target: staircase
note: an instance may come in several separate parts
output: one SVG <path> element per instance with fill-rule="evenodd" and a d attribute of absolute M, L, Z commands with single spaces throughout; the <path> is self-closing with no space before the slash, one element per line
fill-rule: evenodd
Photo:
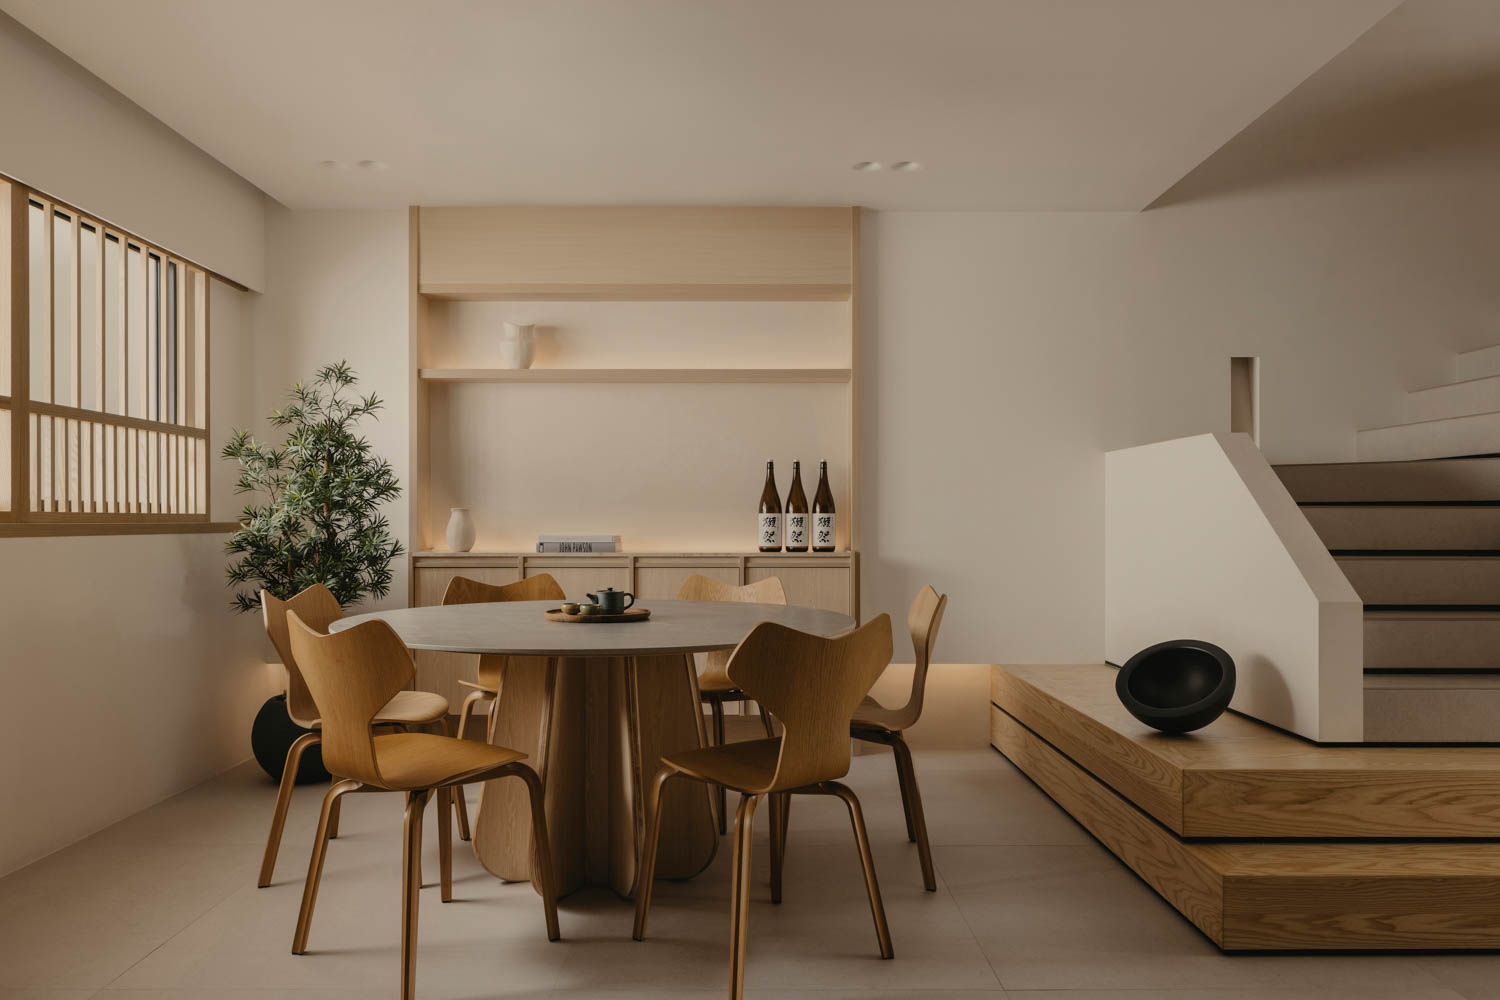
<path fill-rule="evenodd" d="M 1500 456 L 1276 467 L 1276 471 L 1364 602 L 1364 725 L 1366 742 L 1500 742 Z"/>
<path fill-rule="evenodd" d="M 1397 425 L 1361 430 L 1356 435 L 1356 455 L 1361 462 L 1394 461 L 1500 453 L 1500 344 L 1456 356 L 1453 382 L 1407 393 L 1405 401 L 1405 420 Z"/>

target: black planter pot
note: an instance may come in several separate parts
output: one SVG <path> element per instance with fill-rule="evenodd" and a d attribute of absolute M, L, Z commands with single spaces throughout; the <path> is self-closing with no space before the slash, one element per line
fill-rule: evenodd
<path fill-rule="evenodd" d="M 1141 722 L 1166 733 L 1185 733 L 1207 726 L 1228 708 L 1236 686 L 1234 660 L 1221 648 L 1205 641 L 1183 639 L 1159 643 L 1140 651 L 1130 658 L 1116 676 L 1116 693 L 1122 703 Z"/>
<path fill-rule="evenodd" d="M 295 740 L 311 731 L 296 724 L 287 713 L 286 696 L 282 694 L 268 699 L 259 711 L 252 726 L 252 751 L 257 762 L 274 781 L 281 781 L 288 751 Z M 330 781 L 330 776 L 322 762 L 320 745 L 314 745 L 302 754 L 296 779 L 297 784 Z"/>

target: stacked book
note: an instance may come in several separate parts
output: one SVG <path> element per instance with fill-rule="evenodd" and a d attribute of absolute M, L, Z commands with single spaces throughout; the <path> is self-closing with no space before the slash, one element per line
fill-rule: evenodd
<path fill-rule="evenodd" d="M 620 550 L 620 538 L 616 535 L 569 534 L 563 535 L 543 534 L 539 536 L 536 548 L 537 553 L 612 553 Z"/>

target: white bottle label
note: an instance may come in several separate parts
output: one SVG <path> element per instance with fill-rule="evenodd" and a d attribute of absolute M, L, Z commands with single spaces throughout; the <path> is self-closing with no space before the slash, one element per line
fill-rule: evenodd
<path fill-rule="evenodd" d="M 802 549 L 807 547 L 809 543 L 809 515 L 804 512 L 801 513 L 787 513 L 785 529 L 786 535 L 786 548 L 791 549 Z"/>
<path fill-rule="evenodd" d="M 781 548 L 782 542 L 782 532 L 781 515 L 774 513 L 760 513 L 759 518 L 759 546 Z"/>
<path fill-rule="evenodd" d="M 835 513 L 814 513 L 813 518 L 813 546 L 818 547 L 832 547 L 835 543 Z"/>

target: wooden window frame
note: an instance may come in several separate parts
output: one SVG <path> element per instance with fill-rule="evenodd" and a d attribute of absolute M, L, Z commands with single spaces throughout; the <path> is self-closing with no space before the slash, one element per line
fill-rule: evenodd
<path fill-rule="evenodd" d="M 9 273 L 0 275 L 9 292 L 10 386 L 0 397 L 0 411 L 9 415 L 10 510 L 0 511 L 0 537 L 228 532 L 238 524 L 212 521 L 208 438 L 212 414 L 210 305 L 213 279 L 243 287 L 102 219 L 1 174 L 8 187 Z M 148 339 L 147 357 L 157 369 L 148 390 L 147 417 L 130 416 L 130 252 L 139 251 L 145 280 L 153 257 L 158 261 L 157 325 L 140 327 Z M 95 353 L 91 378 L 97 408 L 57 403 L 56 353 L 60 331 L 55 314 L 57 280 L 73 281 L 71 316 L 72 403 L 83 404 L 83 281 L 89 280 L 98 298 L 88 340 Z M 47 402 L 32 398 L 31 231 L 33 206 L 42 207 L 49 296 L 46 321 L 49 351 Z M 120 372 L 111 371 L 106 286 L 116 280 Z M 71 275 L 58 272 L 53 232 L 64 215 L 72 228 Z M 97 274 L 85 274 L 81 228 L 96 233 Z M 109 379 L 118 379 L 118 413 L 108 412 Z M 119 244 L 118 275 L 107 266 L 109 240 Z M 172 349 L 152 335 L 158 326 L 172 338 Z M 60 446 L 77 455 L 62 454 L 61 480 L 56 466 Z M 197 323 L 201 323 L 201 370 L 197 353 Z"/>

